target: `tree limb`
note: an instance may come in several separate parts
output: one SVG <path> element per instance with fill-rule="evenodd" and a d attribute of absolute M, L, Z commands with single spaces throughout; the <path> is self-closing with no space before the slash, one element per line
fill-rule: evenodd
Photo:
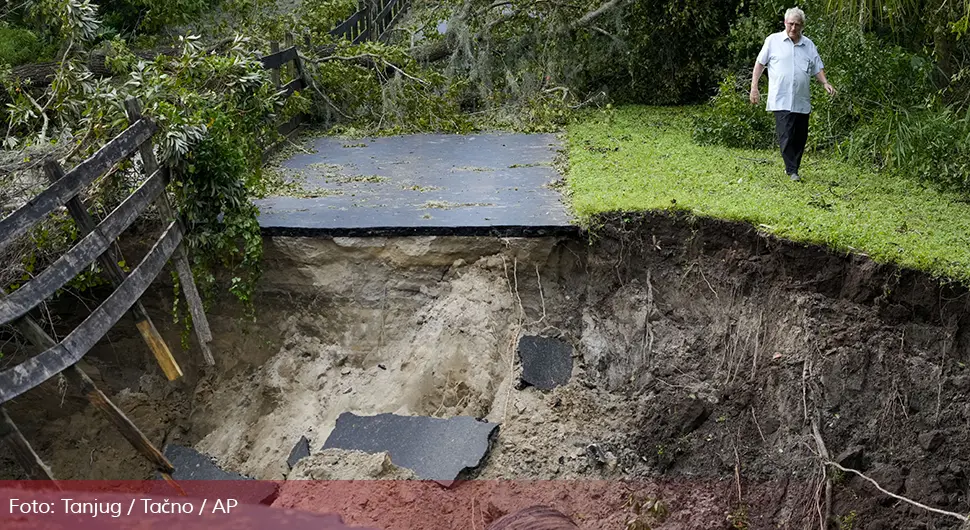
<path fill-rule="evenodd" d="M 623 7 L 631 2 L 633 0 L 609 0 L 597 9 L 589 12 L 584 15 L 570 26 L 570 29 L 577 29 L 590 24 L 601 16 L 619 7 Z"/>
<path fill-rule="evenodd" d="M 844 467 L 832 461 L 827 461 L 826 464 L 830 465 L 844 472 L 849 472 L 859 476 L 871 484 L 879 491 L 895 499 L 915 506 L 924 510 L 958 519 L 964 523 L 964 529 L 970 522 L 970 517 L 953 512 L 951 512 L 930 507 L 902 496 L 890 492 L 881 487 L 876 481 L 856 470 Z"/>

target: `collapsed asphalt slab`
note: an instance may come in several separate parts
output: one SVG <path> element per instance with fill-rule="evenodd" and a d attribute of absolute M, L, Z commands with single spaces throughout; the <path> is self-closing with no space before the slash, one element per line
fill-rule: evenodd
<path fill-rule="evenodd" d="M 479 467 L 490 449 L 491 440 L 499 428 L 498 424 L 479 421 L 474 418 L 465 416 L 445 419 L 417 416 L 403 416 L 387 413 L 374 416 L 359 416 L 346 411 L 338 417 L 335 428 L 321 449 L 335 448 L 373 453 L 387 452 L 395 465 L 410 469 L 421 479 L 438 481 L 446 485 L 457 479 L 464 470 Z"/>
<path fill-rule="evenodd" d="M 573 366 L 572 354 L 573 350 L 570 345 L 558 339 L 535 336 L 522 336 L 519 341 L 518 352 L 523 369 L 521 378 L 522 382 L 542 390 L 550 390 L 562 385 L 567 384 L 572 374 Z"/>
<path fill-rule="evenodd" d="M 172 444 L 164 446 L 163 454 L 176 469 L 170 476 L 188 496 L 205 497 L 212 494 L 212 481 L 219 481 L 220 494 L 225 495 L 232 493 L 241 504 L 271 504 L 277 495 L 278 485 L 270 482 L 258 481 L 234 472 L 226 471 L 219 467 L 212 458 L 191 448 Z M 164 486 L 160 485 L 155 490 L 168 492 L 175 491 L 167 482 Z"/>

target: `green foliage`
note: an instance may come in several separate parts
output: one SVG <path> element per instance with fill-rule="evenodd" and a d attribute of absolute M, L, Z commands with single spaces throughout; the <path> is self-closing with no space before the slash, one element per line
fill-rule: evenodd
<path fill-rule="evenodd" d="M 195 259 L 195 267 L 202 289 L 211 295 L 218 278 L 212 271 L 223 270 L 229 274 L 229 290 L 250 307 L 252 290 L 259 276 L 262 243 L 251 191 L 259 186 L 262 149 L 275 138 L 275 120 L 282 108 L 282 103 L 266 72 L 245 39 L 238 39 L 225 55 L 207 54 L 188 39 L 185 53 L 179 58 L 160 58 L 153 63 L 136 67 L 128 84 L 135 89 L 133 94 L 145 101 L 146 111 L 163 125 L 162 159 L 172 168 L 172 187 L 188 229 L 187 242 Z M 165 75 L 173 71 L 179 75 Z"/>
<path fill-rule="evenodd" d="M 174 186 L 182 212 L 189 229 L 188 241 L 202 280 L 200 287 L 211 296 L 215 277 L 209 272 L 219 265 L 233 275 L 229 290 L 247 304 L 252 302 L 252 290 L 257 278 L 262 251 L 262 242 L 256 217 L 257 211 L 250 198 L 246 183 L 251 167 L 249 139 L 236 131 L 236 124 L 227 113 L 217 110 L 203 113 L 209 117 L 208 134 L 182 159 Z"/>
<path fill-rule="evenodd" d="M 105 66 L 115 75 L 124 75 L 130 73 L 138 63 L 140 59 L 131 51 L 127 43 L 119 37 L 117 37 L 107 43 L 107 52 L 105 56 Z"/>
<path fill-rule="evenodd" d="M 959 115 L 948 109 L 891 110 L 880 113 L 858 127 L 843 147 L 850 159 L 913 176 L 970 194 L 970 126 L 966 112 Z"/>
<path fill-rule="evenodd" d="M 729 74 L 721 83 L 718 93 L 712 100 L 707 109 L 696 116 L 693 131 L 693 138 L 699 145 L 710 145 L 719 144 L 734 148 L 742 148 L 763 149 L 772 147 L 774 140 L 774 123 L 772 115 L 762 108 L 751 105 L 748 99 L 748 89 L 751 85 Z"/>
<path fill-rule="evenodd" d="M 624 75 L 629 81 L 613 78 L 613 83 L 625 82 L 626 92 L 617 94 L 620 101 L 662 104 L 672 104 L 703 101 L 710 93 L 710 89 L 717 84 L 718 74 L 728 61 L 728 36 L 742 2 L 718 0 L 669 0 L 654 2 L 633 2 L 627 15 L 630 50 L 622 62 L 626 67 Z"/>
<path fill-rule="evenodd" d="M 94 40 L 101 32 L 102 28 L 98 12 L 98 6 L 89 0 L 26 0 L 27 8 L 31 18 L 40 26 L 51 28 L 53 33 L 64 41 L 81 42 Z"/>
<path fill-rule="evenodd" d="M 308 32 L 315 43 L 330 41 L 329 33 L 338 23 L 344 20 L 357 11 L 357 0 L 306 0 L 301 3 L 298 13 L 300 25 Z"/>
<path fill-rule="evenodd" d="M 856 524 L 858 516 L 857 512 L 851 511 L 846 515 L 838 517 L 839 523 L 839 530 L 853 530 Z"/>
<path fill-rule="evenodd" d="M 152 33 L 157 32 L 167 25 L 178 25 L 189 21 L 209 8 L 211 0 L 100 0 L 100 6 L 104 24 L 122 34 L 129 35 L 136 32 L 143 33 Z"/>
<path fill-rule="evenodd" d="M 41 53 L 42 46 L 39 40 L 35 34 L 27 29 L 17 28 L 0 27 L 0 64 L 4 64 L 12 66 L 17 66 L 32 61 L 35 57 Z"/>
<path fill-rule="evenodd" d="M 154 139 L 160 163 L 171 168 L 171 192 L 187 226 L 186 242 L 193 255 L 195 270 L 203 291 L 210 296 L 224 280 L 228 290 L 251 308 L 253 286 L 259 277 L 262 243 L 251 190 L 259 186 L 262 149 L 277 137 L 275 121 L 283 107 L 279 94 L 248 41 L 239 37 L 220 53 L 210 53 L 201 47 L 196 37 L 182 38 L 182 54 L 175 56 L 160 56 L 154 61 L 135 61 L 123 40 L 112 41 L 109 66 L 119 72 L 130 70 L 123 84 L 92 80 L 80 61 L 69 61 L 43 96 L 32 98 L 17 86 L 6 87 L 12 100 L 11 123 L 22 135 L 23 144 L 47 142 L 35 133 L 48 128 L 50 136 L 80 139 L 75 160 L 88 156 L 130 124 L 123 111 L 123 102 L 132 96 L 143 102 L 143 112 L 161 126 Z M 144 177 L 132 164 L 125 164 L 109 178 L 102 179 L 87 195 L 94 207 L 108 211 Z M 41 114 L 30 99 L 55 102 Z M 61 251 L 67 249 L 70 232 L 64 232 Z M 223 271 L 229 275 L 224 278 L 214 271 Z"/>
<path fill-rule="evenodd" d="M 12 267 L 8 263 L 4 271 L 2 291 L 8 293 L 15 291 L 58 258 L 63 251 L 80 241 L 81 236 L 75 223 L 65 210 L 53 214 L 33 228 L 26 237 L 30 251 L 21 252 L 19 262 Z M 57 291 L 58 295 L 66 290 L 83 291 L 107 284 L 96 261 L 83 270 L 62 288 Z"/>
<path fill-rule="evenodd" d="M 321 119 L 343 118 L 342 123 L 358 128 L 369 128 L 388 133 L 425 132 L 430 131 L 467 132 L 473 127 L 459 106 L 460 94 L 464 86 L 463 80 L 451 81 L 442 73 L 418 66 L 402 47 L 371 41 L 353 45 L 346 41 L 340 41 L 330 57 L 321 59 L 315 66 L 308 65 L 309 74 L 323 97 L 319 93 L 314 114 Z"/>

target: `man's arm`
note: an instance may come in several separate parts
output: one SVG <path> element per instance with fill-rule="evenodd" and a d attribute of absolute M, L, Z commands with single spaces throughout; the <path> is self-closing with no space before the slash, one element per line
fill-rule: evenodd
<path fill-rule="evenodd" d="M 825 89 L 830 95 L 834 96 L 836 92 L 835 88 L 827 81 L 823 68 L 814 77 L 821 83 L 822 83 Z"/>
<path fill-rule="evenodd" d="M 752 104 L 758 104 L 760 100 L 759 81 L 764 71 L 765 67 L 764 65 L 757 61 L 754 66 L 750 91 L 749 95 L 749 99 Z"/>

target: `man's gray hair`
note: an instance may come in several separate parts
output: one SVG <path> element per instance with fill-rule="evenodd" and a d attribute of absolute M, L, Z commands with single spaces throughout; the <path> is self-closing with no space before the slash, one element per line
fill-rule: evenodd
<path fill-rule="evenodd" d="M 785 14 L 785 22 L 793 18 L 797 18 L 803 25 L 805 22 L 805 15 L 804 11 L 797 7 L 794 7 L 787 10 Z"/>

